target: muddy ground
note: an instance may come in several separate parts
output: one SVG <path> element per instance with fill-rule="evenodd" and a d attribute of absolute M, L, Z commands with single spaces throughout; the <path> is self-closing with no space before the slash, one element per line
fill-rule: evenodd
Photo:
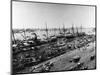
<path fill-rule="evenodd" d="M 56 57 L 46 61 L 34 66 L 30 67 L 27 68 L 20 72 L 23 73 L 28 73 L 26 72 L 30 73 L 41 72 L 46 72 L 61 71 L 65 71 L 80 70 L 95 69 L 96 68 L 96 64 L 95 51 L 95 42 L 92 42 L 90 43 L 85 46 L 81 48 L 78 48 L 74 50 L 68 52 Z M 45 66 L 46 62 L 47 64 L 48 62 L 53 63 L 53 66 L 50 67 L 49 70 L 45 71 L 47 70 L 43 71 L 43 67 L 47 68 L 49 67 Z M 75 62 L 74 63 L 73 59 L 76 58 L 79 57 L 80 58 L 79 61 Z"/>

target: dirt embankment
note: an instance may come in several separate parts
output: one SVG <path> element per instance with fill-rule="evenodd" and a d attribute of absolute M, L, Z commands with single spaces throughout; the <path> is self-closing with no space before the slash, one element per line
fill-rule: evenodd
<path fill-rule="evenodd" d="M 90 43 L 84 47 L 76 49 L 72 51 L 66 53 L 57 57 L 51 59 L 47 61 L 32 67 L 31 68 L 30 70 L 33 72 L 40 72 L 41 68 L 42 70 L 42 65 L 47 64 L 45 63 L 50 62 L 54 64 L 53 67 L 50 68 L 50 71 L 56 71 L 69 70 L 73 69 L 79 65 L 77 64 L 83 63 L 81 67 L 80 66 L 79 71 L 80 69 L 84 69 L 84 67 L 88 68 L 89 69 L 95 69 L 95 65 L 96 67 L 95 63 L 95 59 L 93 60 L 91 60 L 91 56 L 95 56 L 95 43 Z M 75 57 L 78 56 L 80 57 L 80 59 L 77 63 L 71 62 L 69 61 L 71 60 Z M 36 68 L 33 70 L 31 69 Z"/>

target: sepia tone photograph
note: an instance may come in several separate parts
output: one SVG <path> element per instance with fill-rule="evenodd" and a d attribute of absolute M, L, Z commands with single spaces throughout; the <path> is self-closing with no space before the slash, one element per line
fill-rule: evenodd
<path fill-rule="evenodd" d="M 14 1 L 12 0 L 11 3 L 11 21 L 12 19 L 11 26 L 11 67 L 12 73 L 13 75 L 20 74 L 25 74 L 44 73 L 70 71 L 90 70 L 95 70 L 96 68 L 96 6 L 94 5 L 85 5 L 77 4 L 57 3 L 42 2 L 28 1 Z"/>

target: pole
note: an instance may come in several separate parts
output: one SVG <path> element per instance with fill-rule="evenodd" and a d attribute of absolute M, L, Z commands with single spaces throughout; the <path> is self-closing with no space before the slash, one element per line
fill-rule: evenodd
<path fill-rule="evenodd" d="M 63 22 L 63 30 L 65 36 L 65 26 Z"/>
<path fill-rule="evenodd" d="M 48 32 L 47 23 L 45 23 L 46 27 L 46 29 L 47 39 L 48 41 Z"/>
<path fill-rule="evenodd" d="M 72 32 L 74 35 L 74 27 L 72 23 Z"/>
<path fill-rule="evenodd" d="M 14 45 L 16 42 L 13 30 L 12 31 L 12 36 L 14 41 Z"/>
<path fill-rule="evenodd" d="M 24 37 L 26 41 L 26 29 L 24 29 L 23 33 L 24 31 Z"/>
<path fill-rule="evenodd" d="M 81 25 L 81 34 L 82 32 L 82 23 Z"/>

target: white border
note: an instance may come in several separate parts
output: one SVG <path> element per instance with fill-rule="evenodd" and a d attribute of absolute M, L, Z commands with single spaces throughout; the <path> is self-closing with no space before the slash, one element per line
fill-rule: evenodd
<path fill-rule="evenodd" d="M 11 18 L 10 13 L 10 0 L 0 0 L 0 75 L 10 75 L 10 16 Z M 72 75 L 76 74 L 74 75 L 81 75 L 79 74 L 84 75 L 91 75 L 89 74 L 93 75 L 97 75 L 100 74 L 100 48 L 99 43 L 100 37 L 99 35 L 100 31 L 99 27 L 100 29 L 100 13 L 99 15 L 100 11 L 100 0 L 36 0 L 35 1 L 48 2 L 60 3 L 64 3 L 79 4 L 93 5 L 97 5 L 97 70 L 93 70 L 81 71 L 77 71 L 61 72 L 45 73 L 41 73 L 41 75 L 53 75 L 51 74 L 55 75 L 59 74 L 57 75 L 65 75 L 67 74 Z M 33 1 L 35 0 L 27 0 L 28 1 Z M 39 75 L 40 75 L 40 73 L 36 74 Z M 29 74 L 27 75 L 31 75 L 33 74 Z"/>

